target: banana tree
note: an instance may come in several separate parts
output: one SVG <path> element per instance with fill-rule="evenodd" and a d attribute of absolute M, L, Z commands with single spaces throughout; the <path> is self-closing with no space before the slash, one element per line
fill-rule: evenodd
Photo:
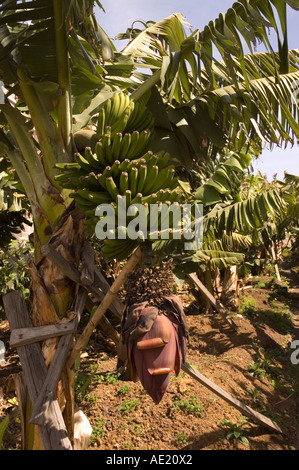
<path fill-rule="evenodd" d="M 119 54 L 113 60 L 118 72 L 104 69 L 104 61 L 111 68 L 114 47 L 96 22 L 93 11 L 93 1 L 62 2 L 54 0 L 15 2 L 0 1 L 0 64 L 1 76 L 5 89 L 5 102 L 1 106 L 1 121 L 0 146 L 2 159 L 8 161 L 15 170 L 29 202 L 34 226 L 34 258 L 30 262 L 30 271 L 32 283 L 32 317 L 34 326 L 60 322 L 67 312 L 77 287 L 58 270 L 56 266 L 41 253 L 41 247 L 50 242 L 73 266 L 78 266 L 82 244 L 86 235 L 82 212 L 70 201 L 69 191 L 65 191 L 54 178 L 58 171 L 55 166 L 59 162 L 72 161 L 75 148 L 73 138 L 74 127 L 79 126 L 85 111 L 93 99 L 93 107 L 97 106 L 111 95 L 122 78 L 124 88 L 133 64 L 127 59 L 122 61 Z M 69 437 L 73 440 L 74 404 L 72 373 L 63 371 L 63 390 L 65 398 L 64 417 Z M 35 449 L 40 446 L 34 427 L 29 425 L 26 441 Z M 46 361 L 50 363 L 55 343 L 43 349 Z M 107 74 L 107 82 L 102 78 Z"/>

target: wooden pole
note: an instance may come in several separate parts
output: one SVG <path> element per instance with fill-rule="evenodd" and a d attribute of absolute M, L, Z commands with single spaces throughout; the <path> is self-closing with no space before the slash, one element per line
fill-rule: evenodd
<path fill-rule="evenodd" d="M 74 345 L 71 352 L 66 365 L 70 368 L 72 367 L 77 357 L 90 337 L 99 322 L 103 316 L 113 300 L 118 293 L 126 278 L 129 273 L 133 271 L 136 265 L 138 264 L 142 257 L 142 252 L 140 246 L 130 257 L 120 273 L 111 286 L 97 309 L 92 317 L 89 321 L 82 333 L 77 340 Z"/>
<path fill-rule="evenodd" d="M 252 419 L 256 422 L 268 428 L 272 431 L 278 432 L 284 434 L 280 427 L 270 419 L 258 412 L 249 407 L 212 382 L 212 381 L 196 370 L 191 367 L 188 363 L 182 363 L 181 369 L 214 393 L 221 398 L 231 405 L 239 411 L 244 415 Z"/>

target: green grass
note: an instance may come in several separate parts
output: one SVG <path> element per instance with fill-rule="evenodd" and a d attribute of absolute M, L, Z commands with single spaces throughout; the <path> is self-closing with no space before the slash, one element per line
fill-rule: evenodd
<path fill-rule="evenodd" d="M 180 400 L 177 398 L 174 399 L 174 406 L 176 410 L 190 414 L 199 417 L 202 415 L 203 411 L 203 407 L 201 403 L 196 396 L 193 396 L 183 400 Z"/>
<path fill-rule="evenodd" d="M 174 436 L 178 444 L 181 445 L 186 444 L 189 440 L 189 436 L 184 432 L 178 432 L 177 434 L 176 432 Z"/>
<path fill-rule="evenodd" d="M 254 314 L 257 308 L 256 300 L 254 299 L 255 298 L 242 296 L 241 299 L 240 313 L 246 315 L 250 315 Z"/>
<path fill-rule="evenodd" d="M 129 393 L 131 389 L 130 388 L 128 385 L 123 385 L 118 389 L 117 394 L 118 395 L 123 396 Z"/>
<path fill-rule="evenodd" d="M 124 402 L 120 404 L 117 408 L 117 410 L 121 412 L 123 414 L 128 414 L 131 412 L 136 410 L 140 403 L 138 399 L 133 398 L 133 399 L 124 400 Z"/>

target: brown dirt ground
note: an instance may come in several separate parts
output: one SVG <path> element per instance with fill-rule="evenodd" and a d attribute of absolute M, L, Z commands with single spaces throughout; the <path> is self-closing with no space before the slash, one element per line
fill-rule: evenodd
<path fill-rule="evenodd" d="M 298 372 L 290 362 L 290 346 L 293 332 L 284 329 L 267 314 L 270 308 L 268 295 L 271 290 L 254 288 L 247 291 L 245 295 L 256 298 L 257 306 L 255 314 L 250 316 L 233 316 L 238 327 L 235 332 L 218 314 L 201 315 L 194 304 L 190 306 L 190 294 L 182 294 L 185 305 L 190 332 L 190 342 L 188 346 L 187 362 L 223 389 L 252 408 L 263 413 L 281 426 L 285 435 L 273 432 L 249 419 L 248 424 L 243 430 L 243 435 L 247 437 L 249 444 L 227 438 L 228 429 L 221 424 L 222 418 L 238 423 L 241 416 L 239 411 L 186 374 L 181 372 L 178 377 L 172 377 L 168 390 L 159 405 L 155 405 L 139 383 L 119 380 L 115 377 L 117 355 L 114 343 L 105 340 L 99 329 L 94 333 L 86 350 L 82 355 L 80 371 L 81 383 L 86 389 L 78 405 L 88 418 L 93 428 L 93 433 L 89 447 L 90 450 L 291 450 L 297 449 L 297 431 L 298 419 L 296 379 Z M 0 367 L 0 422 L 8 414 L 11 422 L 4 436 L 3 449 L 20 449 L 20 427 L 14 391 L 9 391 L 9 375 L 20 370 L 18 355 L 9 349 L 9 325 L 5 321 L 0 324 L 0 338 L 4 340 L 8 350 L 6 364 Z M 270 375 L 256 377 L 247 369 L 257 358 L 257 344 L 264 348 L 266 361 L 273 367 Z M 192 399 L 200 412 L 196 417 L 189 405 Z M 258 391 L 254 396 L 249 389 Z"/>

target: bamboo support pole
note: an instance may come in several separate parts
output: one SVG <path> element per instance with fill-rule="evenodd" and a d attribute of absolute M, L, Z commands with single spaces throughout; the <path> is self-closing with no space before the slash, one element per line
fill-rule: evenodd
<path fill-rule="evenodd" d="M 140 246 L 130 257 L 117 278 L 115 280 L 106 294 L 101 303 L 88 323 L 82 333 L 77 340 L 74 345 L 71 352 L 66 365 L 70 368 L 72 367 L 77 357 L 90 337 L 99 322 L 103 316 L 113 300 L 119 291 L 125 280 L 128 274 L 132 272 L 137 264 L 138 264 L 142 257 L 142 252 Z"/>

